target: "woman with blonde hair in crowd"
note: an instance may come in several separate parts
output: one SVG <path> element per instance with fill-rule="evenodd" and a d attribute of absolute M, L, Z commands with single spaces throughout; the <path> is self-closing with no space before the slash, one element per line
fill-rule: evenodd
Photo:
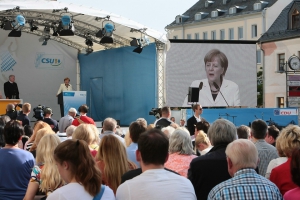
<path fill-rule="evenodd" d="M 270 181 L 271 181 L 276 184 L 276 185 L 279 189 L 282 195 L 283 195 L 288 191 L 297 187 L 297 185 L 292 181 L 290 171 L 291 161 L 291 157 L 292 153 L 295 148 L 300 148 L 300 127 L 295 125 L 289 125 L 289 126 L 283 129 L 279 135 L 276 141 L 276 146 L 279 145 L 284 154 L 288 157 L 288 160 L 284 163 L 274 168 L 271 172 L 270 177 Z"/>
<path fill-rule="evenodd" d="M 49 130 L 49 128 L 43 128 L 37 131 L 35 139 L 29 151 L 33 154 L 34 157 L 36 157 L 36 153 L 38 145 L 42 137 L 48 134 L 55 134 L 55 133 L 51 128 L 51 126 Z"/>
<path fill-rule="evenodd" d="M 43 128 L 50 128 L 52 130 L 49 124 L 46 123 L 42 121 L 37 121 L 34 126 L 33 129 L 33 133 L 31 137 L 29 139 L 25 144 L 24 150 L 25 148 L 28 152 L 29 151 L 34 142 L 36 137 L 37 131 Z"/>
<path fill-rule="evenodd" d="M 212 150 L 212 146 L 208 137 L 206 133 L 205 134 L 202 130 L 200 131 L 199 131 L 195 139 L 195 147 L 196 153 L 202 156 L 203 155 L 204 155 L 210 151 L 211 148 Z"/>
<path fill-rule="evenodd" d="M 89 145 L 89 147 L 97 151 L 99 147 L 100 139 L 99 135 L 99 131 L 96 126 L 92 124 L 87 124 L 92 128 L 93 132 L 93 135 L 94 133 L 93 139 L 91 143 L 91 145 Z"/>
<path fill-rule="evenodd" d="M 75 130 L 72 136 L 72 139 L 84 140 L 88 145 L 91 153 L 93 157 L 95 157 L 98 149 L 93 149 L 91 146 L 96 139 L 95 138 L 95 134 L 93 128 L 88 124 L 80 124 Z"/>
<path fill-rule="evenodd" d="M 182 176 L 187 177 L 187 173 L 189 168 L 190 162 L 198 156 L 192 154 L 194 153 L 190 135 L 188 131 L 180 128 L 177 128 L 170 137 L 169 140 L 169 157 L 167 161 L 164 166 L 167 168 L 172 170 L 178 173 Z"/>
<path fill-rule="evenodd" d="M 125 147 L 123 143 L 120 142 L 118 138 L 117 138 L 113 135 L 106 135 L 101 139 L 98 152 L 96 156 L 97 165 L 100 170 L 101 170 L 102 174 L 102 183 L 109 186 L 114 192 L 115 194 L 118 187 L 121 183 L 121 178 L 123 174 L 130 170 L 135 169 L 136 169 L 136 165 L 128 160 Z"/>
<path fill-rule="evenodd" d="M 32 171 L 31 176 L 26 193 L 24 200 L 33 200 L 37 192 L 39 191 L 47 195 L 47 196 L 56 189 L 64 185 L 64 183 L 58 171 L 56 164 L 54 160 L 54 151 L 57 146 L 61 143 L 59 137 L 54 134 L 49 134 L 42 137 L 37 148 L 36 163 Z"/>
<path fill-rule="evenodd" d="M 73 199 L 92 200 L 93 198 L 97 199 L 116 200 L 112 190 L 108 187 L 104 185 L 101 185 L 101 172 L 97 167 L 86 142 L 82 140 L 66 140 L 57 146 L 54 152 L 54 158 L 57 165 L 58 170 L 62 178 L 62 179 L 68 184 L 64 186 L 59 188 L 52 193 L 48 196 L 47 200 L 64 200 L 68 199 L 73 200 Z"/>

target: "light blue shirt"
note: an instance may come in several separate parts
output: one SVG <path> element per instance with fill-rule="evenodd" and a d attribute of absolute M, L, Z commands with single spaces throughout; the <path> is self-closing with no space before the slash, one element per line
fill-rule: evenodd
<path fill-rule="evenodd" d="M 135 143 L 132 142 L 126 149 L 128 160 L 130 160 L 130 161 L 135 163 L 136 164 L 138 168 L 140 168 L 140 164 L 136 159 L 136 150 L 138 149 L 138 145 L 139 144 Z"/>

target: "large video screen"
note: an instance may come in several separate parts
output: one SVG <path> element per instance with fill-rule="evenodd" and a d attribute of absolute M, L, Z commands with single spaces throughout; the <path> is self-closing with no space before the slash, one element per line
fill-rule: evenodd
<path fill-rule="evenodd" d="M 166 82 L 166 104 L 171 107 L 189 107 L 195 100 L 195 93 L 199 99 L 198 103 L 205 107 L 256 107 L 257 103 L 257 76 L 256 53 L 256 46 L 255 42 L 225 41 L 229 43 L 214 41 L 171 40 L 171 47 L 166 55 L 165 84 Z M 190 94 L 191 98 L 187 98 Z"/>

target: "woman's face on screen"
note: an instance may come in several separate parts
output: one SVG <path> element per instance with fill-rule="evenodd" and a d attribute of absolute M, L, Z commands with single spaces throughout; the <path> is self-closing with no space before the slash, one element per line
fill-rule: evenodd
<path fill-rule="evenodd" d="M 216 57 L 214 57 L 211 61 L 207 62 L 206 61 L 205 67 L 207 78 L 210 83 L 215 82 L 219 83 L 220 82 L 220 78 L 222 75 L 224 71 L 224 69 L 221 65 L 218 58 Z"/>

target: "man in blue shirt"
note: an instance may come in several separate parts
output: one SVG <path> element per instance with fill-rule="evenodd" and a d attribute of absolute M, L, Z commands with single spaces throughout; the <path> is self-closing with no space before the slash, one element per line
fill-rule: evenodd
<path fill-rule="evenodd" d="M 132 141 L 132 143 L 126 148 L 128 159 L 129 160 L 133 162 L 139 167 L 140 167 L 140 165 L 138 161 L 136 159 L 136 151 L 138 148 L 137 142 L 139 138 L 139 137 L 142 133 L 146 131 L 147 128 L 146 127 L 144 123 L 140 121 L 134 121 L 136 122 L 132 122 L 129 128 L 130 137 Z"/>
<path fill-rule="evenodd" d="M 254 144 L 250 141 L 246 139 L 239 139 L 234 141 L 227 146 L 226 151 L 228 171 L 232 178 L 219 184 L 213 188 L 210 192 L 208 196 L 208 200 L 227 200 L 235 199 L 244 200 L 248 199 L 255 200 L 266 200 L 270 199 L 275 200 L 282 200 L 282 196 L 277 186 L 262 176 L 256 173 L 255 168 L 257 167 L 258 159 L 258 152 Z"/>

